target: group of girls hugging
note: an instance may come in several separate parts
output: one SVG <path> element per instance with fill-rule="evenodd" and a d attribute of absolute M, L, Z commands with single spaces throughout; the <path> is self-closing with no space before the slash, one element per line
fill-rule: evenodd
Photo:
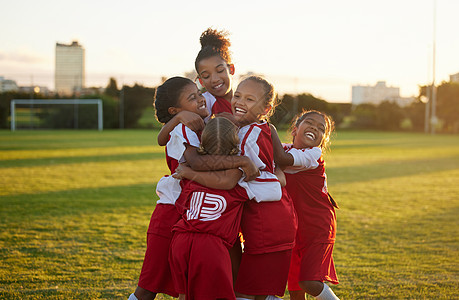
<path fill-rule="evenodd" d="M 273 86 L 262 77 L 252 76 L 243 79 L 233 92 L 231 79 L 235 71 L 229 51 L 230 44 L 226 32 L 208 29 L 202 33 L 200 40 L 202 47 L 195 61 L 199 84 L 207 90 L 203 94 L 194 81 L 181 77 L 171 77 L 157 88 L 154 105 L 157 119 L 164 124 L 158 136 L 158 143 L 165 147 L 166 159 L 170 172 L 158 182 L 156 190 L 159 197 L 147 231 L 147 248 L 137 287 L 128 300 L 154 299 L 158 293 L 189 300 L 238 299 L 281 299 L 288 284 L 290 299 L 305 299 L 306 293 L 318 299 L 338 299 L 325 282 L 338 283 L 332 256 L 336 232 L 335 202 L 327 191 L 325 168 L 322 153 L 328 146 L 334 122 L 325 114 L 317 111 L 303 111 L 292 123 L 291 132 L 293 140 L 292 144 L 282 144 L 275 128 L 268 121 L 276 106 L 277 97 Z"/>

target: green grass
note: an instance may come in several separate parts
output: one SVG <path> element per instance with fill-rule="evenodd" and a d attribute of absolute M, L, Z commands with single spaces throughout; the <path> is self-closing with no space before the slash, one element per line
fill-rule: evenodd
<path fill-rule="evenodd" d="M 162 148 L 156 145 L 156 132 L 146 130 L 126 131 L 0 131 L 0 299 L 126 299 L 135 288 L 143 259 L 147 226 L 157 198 L 154 191 L 157 180 L 167 172 Z M 332 288 L 341 299 L 459 299 L 458 227 L 459 203 L 459 136 L 369 132 L 339 132 L 333 142 L 331 151 L 326 154 L 329 190 L 342 208 L 338 211 L 338 232 L 334 256 L 340 284 Z"/>

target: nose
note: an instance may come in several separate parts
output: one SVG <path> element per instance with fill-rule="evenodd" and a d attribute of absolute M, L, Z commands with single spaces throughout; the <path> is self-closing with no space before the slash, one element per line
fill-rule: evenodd
<path fill-rule="evenodd" d="M 214 82 L 218 80 L 219 78 L 218 74 L 214 73 L 212 73 L 211 76 L 211 81 Z"/>
<path fill-rule="evenodd" d="M 318 129 L 317 125 L 313 123 L 309 123 L 308 125 L 309 129 L 316 131 L 318 131 Z"/>

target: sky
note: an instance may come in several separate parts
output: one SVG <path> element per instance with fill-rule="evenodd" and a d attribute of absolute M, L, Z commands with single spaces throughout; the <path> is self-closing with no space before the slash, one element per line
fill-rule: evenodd
<path fill-rule="evenodd" d="M 199 36 L 208 27 L 229 31 L 236 78 L 249 72 L 263 75 L 273 83 L 279 93 L 309 93 L 330 102 L 351 102 L 351 85 L 375 85 L 377 81 L 385 81 L 388 86 L 399 87 L 401 96 L 406 97 L 416 96 L 420 86 L 432 82 L 435 69 L 435 82 L 448 81 L 451 74 L 459 73 L 459 38 L 457 16 L 459 9 L 459 0 L 325 0 L 321 1 L 303 0 L 293 1 L 247 0 L 223 1 L 180 0 L 174 1 L 134 0 L 130 1 L 106 0 L 81 0 L 77 1 L 59 0 L 0 0 L 2 9 L 0 21 L 0 76 L 17 81 L 19 85 L 44 85 L 54 90 L 54 59 L 56 42 L 69 44 L 75 39 L 85 48 L 86 62 L 86 86 L 107 86 L 110 77 L 114 77 L 120 85 L 137 83 L 151 87 L 158 86 L 162 77 L 181 75 L 194 69 L 194 61 L 200 48 Z"/>

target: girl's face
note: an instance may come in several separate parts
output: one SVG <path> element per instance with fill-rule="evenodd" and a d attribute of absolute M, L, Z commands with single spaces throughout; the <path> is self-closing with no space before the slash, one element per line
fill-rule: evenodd
<path fill-rule="evenodd" d="M 270 110 L 271 106 L 265 104 L 265 95 L 264 90 L 262 84 L 256 82 L 252 80 L 247 80 L 242 82 L 238 85 L 237 89 L 234 94 L 231 104 L 233 113 L 235 119 L 241 127 L 252 123 L 257 122 Z"/>
<path fill-rule="evenodd" d="M 326 128 L 326 124 L 325 120 L 323 116 L 315 113 L 309 113 L 305 118 L 300 124 L 299 126 L 293 129 L 292 134 L 294 139 L 293 144 L 294 148 L 302 148 L 317 147 L 321 145 L 323 140 L 324 135 Z"/>
<path fill-rule="evenodd" d="M 181 111 L 188 111 L 193 112 L 197 114 L 203 118 L 208 117 L 209 113 L 206 107 L 206 102 L 204 97 L 193 82 L 184 87 L 179 97 L 177 105 L 179 107 L 171 107 L 172 111 L 171 114 L 176 114 Z"/>
<path fill-rule="evenodd" d="M 201 60 L 198 64 L 198 75 L 201 80 L 202 85 L 209 91 L 212 95 L 224 98 L 230 102 L 232 96 L 231 92 L 232 88 L 232 76 L 234 73 L 234 65 L 229 65 L 220 56 L 214 56 Z"/>

